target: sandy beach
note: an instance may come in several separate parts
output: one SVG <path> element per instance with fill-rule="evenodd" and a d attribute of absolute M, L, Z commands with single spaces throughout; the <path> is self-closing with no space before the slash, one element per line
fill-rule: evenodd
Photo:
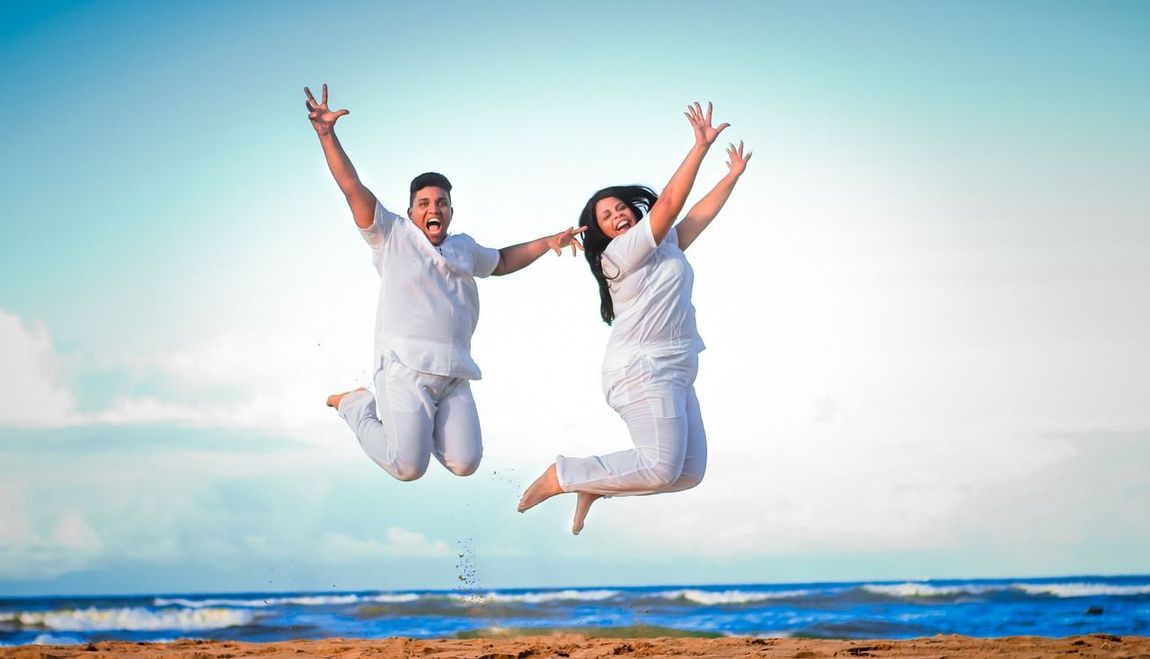
<path fill-rule="evenodd" d="M 84 645 L 55 646 L 41 645 L 0 648 L 0 656 L 24 659 L 130 657 L 145 659 L 207 659 L 257 656 L 272 659 L 282 657 L 335 657 L 353 659 L 364 657 L 455 657 L 473 659 L 522 659 L 528 657 L 564 657 L 575 659 L 624 656 L 645 657 L 782 657 L 805 658 L 832 657 L 883 657 L 949 659 L 975 658 L 1100 657 L 1150 658 L 1150 637 L 1095 634 L 1055 639 L 1023 636 L 986 639 L 952 635 L 902 640 L 829 640 L 732 637 L 718 638 L 592 638 L 572 633 L 512 638 L 494 638 L 417 640 L 408 638 L 365 640 L 332 639 L 263 643 L 248 643 L 221 641 L 184 641 L 164 643 L 103 642 Z"/>

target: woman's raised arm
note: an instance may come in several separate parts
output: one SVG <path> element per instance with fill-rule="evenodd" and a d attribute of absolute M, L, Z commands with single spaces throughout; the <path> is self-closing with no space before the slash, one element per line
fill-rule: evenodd
<path fill-rule="evenodd" d="M 713 189 L 690 209 L 682 221 L 675 226 L 680 249 L 685 251 L 717 215 L 729 197 L 735 185 L 753 154 L 749 151 L 744 153 L 744 144 L 740 141 L 738 148 L 731 144 L 727 149 L 729 172 L 716 185 Z"/>
<path fill-rule="evenodd" d="M 656 242 L 661 243 L 681 211 L 692 188 L 703 158 L 717 137 L 730 124 L 724 123 L 715 128 L 712 124 L 712 105 L 709 101 L 705 115 L 699 103 L 695 102 L 687 108 L 685 114 L 692 126 L 695 136 L 695 143 L 666 186 L 658 200 L 650 210 L 648 216 Z"/>

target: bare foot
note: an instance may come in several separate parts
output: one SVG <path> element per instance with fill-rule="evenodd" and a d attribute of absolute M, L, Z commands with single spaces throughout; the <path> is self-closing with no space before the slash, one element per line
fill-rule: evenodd
<path fill-rule="evenodd" d="M 579 535 L 583 528 L 586 516 L 591 506 L 596 500 L 601 499 L 603 495 L 584 492 L 578 492 L 578 496 L 575 514 L 572 529 L 572 534 Z"/>
<path fill-rule="evenodd" d="M 326 402 L 326 406 L 338 409 L 339 405 L 343 398 L 348 395 L 360 391 L 364 391 L 367 389 L 360 387 L 350 391 L 329 395 Z"/>
<path fill-rule="evenodd" d="M 522 513 L 549 498 L 562 492 L 556 473 L 556 467 L 553 463 L 548 469 L 529 486 L 520 499 L 517 510 Z"/>

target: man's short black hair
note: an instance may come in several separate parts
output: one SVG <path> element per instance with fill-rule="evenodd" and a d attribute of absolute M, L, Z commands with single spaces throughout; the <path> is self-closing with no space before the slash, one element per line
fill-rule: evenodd
<path fill-rule="evenodd" d="M 450 194 L 452 186 L 449 180 L 442 174 L 435 172 L 426 172 L 415 177 L 411 182 L 410 189 L 409 206 L 413 205 L 415 194 L 420 190 L 426 187 L 437 187 L 447 191 L 450 200 Z"/>

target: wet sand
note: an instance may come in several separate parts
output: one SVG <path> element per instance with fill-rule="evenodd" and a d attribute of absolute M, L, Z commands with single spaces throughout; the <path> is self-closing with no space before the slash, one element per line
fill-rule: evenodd
<path fill-rule="evenodd" d="M 266 643 L 248 643 L 225 641 L 184 641 L 163 643 L 104 642 L 65 646 L 24 646 L 0 648 L 0 657 L 28 659 L 136 657 L 140 659 L 230 659 L 234 657 L 332 657 L 352 659 L 363 657 L 398 657 L 492 659 L 523 659 L 527 657 L 559 657 L 575 659 L 628 656 L 653 658 L 690 656 L 699 658 L 786 657 L 810 659 L 824 657 L 884 657 L 945 659 L 1070 657 L 1117 657 L 1150 659 L 1150 637 L 1095 634 L 1056 639 L 1036 637 L 975 638 L 953 635 L 903 640 L 825 640 L 821 639 L 724 637 L 720 638 L 594 638 L 573 634 L 494 638 L 416 640 L 404 638 L 369 640 L 324 639 Z"/>

